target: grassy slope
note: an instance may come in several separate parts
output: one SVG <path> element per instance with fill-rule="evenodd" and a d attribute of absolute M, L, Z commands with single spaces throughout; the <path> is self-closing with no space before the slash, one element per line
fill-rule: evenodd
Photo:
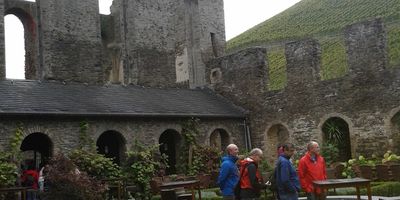
<path fill-rule="evenodd" d="M 347 73 L 348 69 L 342 30 L 345 26 L 356 22 L 378 17 L 382 17 L 385 22 L 388 35 L 389 63 L 390 66 L 400 65 L 400 0 L 303 0 L 284 12 L 260 24 L 231 40 L 227 44 L 227 50 L 228 52 L 256 45 L 266 45 L 271 47 L 266 56 L 269 63 L 269 78 L 266 88 L 270 90 L 278 90 L 284 88 L 286 84 L 286 75 L 284 49 L 283 41 L 291 40 L 311 36 L 317 39 L 321 45 L 322 50 L 321 61 L 321 79 L 324 80 L 342 77 Z"/>
<path fill-rule="evenodd" d="M 383 18 L 386 23 L 400 19 L 400 4 L 399 0 L 302 0 L 302 1 L 283 12 L 228 41 L 227 46 L 228 51 L 234 49 L 241 48 L 257 44 L 263 44 L 276 41 L 300 38 L 311 35 L 332 33 L 340 31 L 346 25 L 378 16 Z"/>

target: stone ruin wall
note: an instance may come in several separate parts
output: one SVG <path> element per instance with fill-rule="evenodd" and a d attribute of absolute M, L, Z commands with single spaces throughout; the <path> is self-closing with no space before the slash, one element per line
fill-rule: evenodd
<path fill-rule="evenodd" d="M 72 81 L 93 84 L 115 83 L 134 84 L 150 87 L 196 87 L 205 85 L 205 63 L 211 59 L 223 54 L 225 43 L 223 8 L 223 0 L 186 0 L 182 1 L 168 0 L 164 1 L 156 0 L 145 1 L 135 0 L 113 0 L 111 16 L 99 15 L 98 0 L 81 1 L 77 0 L 43 0 L 35 2 L 29 2 L 21 0 L 0 0 L 0 8 L 5 14 L 14 14 L 23 22 L 25 30 L 26 62 L 26 79 Z M 0 77 L 5 78 L 4 52 L 1 56 Z M 0 21 L 0 28 L 4 30 L 4 17 Z M 1 39 L 0 43 L 4 48 L 4 39 Z M 4 35 L 4 31 L 0 30 L 0 35 Z"/>
<path fill-rule="evenodd" d="M 215 91 L 221 94 L 235 103 L 249 110 L 249 119 L 251 130 L 251 138 L 253 147 L 260 147 L 266 151 L 269 159 L 273 160 L 276 154 L 275 149 L 279 139 L 268 133 L 278 125 L 289 134 L 288 141 L 293 142 L 301 155 L 305 150 L 305 145 L 309 140 L 323 141 L 322 124 L 331 117 L 338 117 L 346 121 L 349 126 L 351 145 L 351 155 L 354 157 L 361 154 L 368 155 L 375 153 L 381 154 L 399 144 L 393 144 L 392 138 L 398 130 L 394 130 L 394 124 L 390 121 L 400 110 L 400 67 L 387 67 L 387 57 L 386 36 L 384 26 L 380 19 L 350 25 L 344 29 L 344 34 L 349 71 L 346 75 L 340 78 L 321 81 L 319 75 L 321 67 L 321 46 L 315 39 L 308 39 L 287 43 L 285 47 L 287 86 L 281 90 L 271 91 L 267 90 L 268 76 L 268 60 L 266 60 L 266 48 L 251 48 L 207 62 L 207 81 Z"/>
<path fill-rule="evenodd" d="M 168 130 L 173 130 L 180 134 L 182 131 L 181 121 L 185 119 L 173 118 L 154 118 L 150 119 L 142 118 L 120 118 L 116 117 L 110 118 L 104 117 L 100 118 L 96 117 L 42 117 L 37 117 L 33 118 L 28 116 L 24 117 L 21 116 L 16 118 L 10 117 L 0 119 L 0 150 L 4 151 L 8 148 L 15 131 L 18 123 L 22 124 L 24 138 L 33 133 L 42 133 L 49 137 L 51 142 L 52 153 L 58 152 L 69 153 L 71 149 L 77 148 L 80 137 L 80 123 L 85 120 L 89 126 L 87 133 L 95 143 L 105 131 L 114 131 L 121 134 L 125 143 L 124 148 L 129 149 L 133 144 L 136 139 L 147 145 L 154 145 L 159 144 L 159 139 L 162 133 Z M 201 144 L 210 145 L 210 136 L 213 131 L 217 129 L 223 129 L 229 134 L 229 142 L 237 143 L 240 146 L 244 146 L 243 123 L 242 119 L 225 119 L 217 118 L 215 119 L 201 119 L 199 125 L 199 132 L 202 133 L 196 137 L 197 141 Z"/>

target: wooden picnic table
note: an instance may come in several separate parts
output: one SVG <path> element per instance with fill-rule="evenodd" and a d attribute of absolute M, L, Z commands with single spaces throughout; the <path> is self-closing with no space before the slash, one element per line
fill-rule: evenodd
<path fill-rule="evenodd" d="M 0 188 L 0 193 L 7 193 L 11 192 L 15 193 L 17 192 L 21 193 L 21 196 L 22 200 L 26 200 L 26 194 L 27 190 L 31 187 L 10 187 L 6 188 Z"/>
<path fill-rule="evenodd" d="M 201 200 L 201 196 L 200 181 L 198 180 L 190 180 L 188 181 L 175 181 L 162 183 L 160 186 L 160 189 L 169 189 L 186 188 L 190 188 L 192 192 L 192 195 L 193 199 L 195 198 L 194 189 L 197 189 L 198 191 L 199 198 L 197 199 Z"/>
<path fill-rule="evenodd" d="M 326 190 L 334 188 L 354 187 L 356 188 L 357 198 L 359 200 L 360 200 L 360 187 L 364 187 L 368 189 L 367 190 L 368 200 L 372 200 L 371 191 L 370 181 L 369 179 L 357 178 L 352 178 L 350 179 L 331 179 L 319 181 L 313 181 L 314 189 L 314 193 L 319 188 L 323 190 Z"/>

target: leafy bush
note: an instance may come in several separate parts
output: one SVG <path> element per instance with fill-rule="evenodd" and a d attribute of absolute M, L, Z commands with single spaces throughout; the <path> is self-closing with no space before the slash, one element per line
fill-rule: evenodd
<path fill-rule="evenodd" d="M 103 155 L 96 152 L 96 146 L 94 142 L 90 136 L 87 133 L 89 126 L 88 122 L 82 121 L 80 124 L 80 129 L 78 149 L 74 150 L 70 153 L 69 157 L 76 166 L 82 171 L 86 172 L 90 176 L 99 180 L 109 178 L 119 178 L 122 173 L 118 165 L 113 163 L 113 159 L 107 158 Z"/>
<path fill-rule="evenodd" d="M 377 186 L 371 188 L 371 191 L 372 195 L 377 196 L 385 196 L 387 197 L 400 196 L 400 182 L 385 182 Z"/>
<path fill-rule="evenodd" d="M 209 174 L 214 171 L 218 170 L 220 162 L 220 158 L 221 154 L 219 150 L 215 148 L 204 146 L 195 146 L 193 154 L 193 161 L 191 166 L 190 166 L 187 174 L 190 175 L 194 175 L 202 173 Z"/>
<path fill-rule="evenodd" d="M 101 154 L 95 153 L 81 149 L 76 149 L 78 150 L 73 150 L 69 156 L 72 161 L 81 171 L 85 171 L 88 175 L 95 178 L 99 180 L 109 178 L 117 178 L 121 177 L 122 173 L 118 165 L 114 163 L 111 158 L 107 158 Z"/>
<path fill-rule="evenodd" d="M 2 152 L 0 154 L 0 188 L 3 187 L 7 187 L 14 186 L 16 182 L 18 175 L 17 171 L 17 167 L 14 163 L 10 162 L 10 160 L 11 154 Z"/>
<path fill-rule="evenodd" d="M 326 142 L 322 144 L 321 150 L 321 154 L 324 158 L 326 162 L 328 165 L 332 164 L 332 163 L 337 161 L 339 157 L 339 150 L 336 144 L 328 143 L 330 142 Z"/>
<path fill-rule="evenodd" d="M 59 154 L 54 156 L 51 160 L 47 169 L 47 177 L 49 188 L 48 192 L 45 193 L 45 199 L 70 200 L 70 199 L 79 200 L 101 200 L 104 198 L 102 196 L 106 189 L 104 185 L 90 177 L 84 172 L 79 172 L 73 162 L 63 155 Z"/>
<path fill-rule="evenodd" d="M 383 164 L 387 162 L 399 162 L 400 160 L 400 156 L 398 156 L 392 152 L 391 151 L 387 151 L 384 155 L 382 161 Z"/>
<path fill-rule="evenodd" d="M 9 146 L 10 151 L 8 152 L 0 152 L 0 187 L 8 187 L 15 186 L 16 182 L 19 177 L 18 176 L 18 172 L 19 162 L 20 164 L 22 159 L 20 147 L 23 139 L 23 124 L 19 122 L 18 122 L 15 130 L 14 135 L 11 139 Z"/>
<path fill-rule="evenodd" d="M 131 181 L 136 185 L 140 187 L 142 191 L 141 193 L 136 193 L 134 198 L 145 199 L 150 199 L 152 195 L 150 189 L 150 181 L 155 174 L 158 169 L 160 169 L 163 164 L 165 165 L 165 161 L 162 156 L 159 161 L 155 159 L 157 158 L 156 154 L 158 151 L 159 145 L 148 146 L 142 145 L 139 141 L 135 140 L 132 149 L 127 152 L 127 160 L 126 165 L 123 172 L 126 172 L 126 178 Z"/>

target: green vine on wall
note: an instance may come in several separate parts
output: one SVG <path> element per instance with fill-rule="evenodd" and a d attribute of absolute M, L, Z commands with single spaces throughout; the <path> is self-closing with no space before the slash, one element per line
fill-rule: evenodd
<path fill-rule="evenodd" d="M 10 151 L 8 152 L 1 152 L 0 155 L 0 187 L 7 187 L 14 186 L 18 177 L 18 172 L 19 164 L 20 164 L 22 160 L 22 156 L 20 148 L 24 137 L 23 134 L 23 124 L 20 122 L 18 122 L 13 136 L 10 141 Z"/>
<path fill-rule="evenodd" d="M 183 142 L 182 147 L 182 151 L 179 157 L 179 161 L 177 166 L 178 172 L 183 173 L 188 173 L 192 167 L 193 159 L 193 155 L 194 149 L 197 144 L 196 139 L 200 132 L 199 128 L 199 124 L 200 120 L 197 118 L 191 118 L 189 119 L 181 122 L 182 130 Z"/>
<path fill-rule="evenodd" d="M 79 139 L 79 144 L 78 148 L 82 150 L 86 150 L 90 152 L 96 152 L 96 146 L 92 138 L 88 135 L 89 123 L 86 121 L 82 121 L 81 123 L 80 121 Z"/>

